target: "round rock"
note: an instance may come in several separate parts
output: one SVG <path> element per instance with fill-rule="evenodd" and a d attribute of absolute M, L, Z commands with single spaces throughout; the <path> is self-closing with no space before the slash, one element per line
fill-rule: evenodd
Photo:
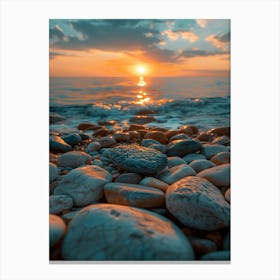
<path fill-rule="evenodd" d="M 212 144 L 215 144 L 226 145 L 230 143 L 230 140 L 228 136 L 222 136 L 215 138 L 212 142 Z"/>
<path fill-rule="evenodd" d="M 49 216 L 49 242 L 50 247 L 52 247 L 58 243 L 63 237 L 65 233 L 66 229 L 66 226 L 63 220 L 58 216 L 51 214 Z"/>
<path fill-rule="evenodd" d="M 91 163 L 91 157 L 87 153 L 79 151 L 73 151 L 62 154 L 58 159 L 58 166 L 62 167 L 66 167 L 75 168 Z"/>
<path fill-rule="evenodd" d="M 112 181 L 112 175 L 104 169 L 98 166 L 91 165 L 93 166 L 84 166 L 70 171 L 67 175 L 63 176 L 63 178 L 54 191 L 55 195 L 63 194 L 71 196 L 73 200 L 74 206 L 84 206 L 94 202 L 98 201 L 102 198 L 103 194 L 103 188 L 105 184 Z"/>
<path fill-rule="evenodd" d="M 166 191 L 169 185 L 162 181 L 153 177 L 146 177 L 142 180 L 141 180 L 139 184 L 155 188 L 160 190 L 164 192 Z"/>
<path fill-rule="evenodd" d="M 120 183 L 124 183 L 137 184 L 141 181 L 142 177 L 142 176 L 136 173 L 124 173 L 122 174 L 118 177 L 116 178 L 115 182 Z"/>
<path fill-rule="evenodd" d="M 196 254 L 197 255 L 199 256 L 213 251 L 217 251 L 217 247 L 215 243 L 215 242 L 212 241 L 207 239 L 203 239 L 195 237 L 190 237 L 189 239 L 194 250 Z"/>
<path fill-rule="evenodd" d="M 182 164 L 186 164 L 186 161 L 179 157 L 175 156 L 173 157 L 168 157 L 167 160 L 167 164 L 168 168 L 173 168 L 171 167 L 177 166 Z"/>
<path fill-rule="evenodd" d="M 80 135 L 76 133 L 72 134 L 70 134 L 62 137 L 63 140 L 68 144 L 72 146 L 76 145 L 82 142 L 82 139 Z"/>
<path fill-rule="evenodd" d="M 147 139 L 153 139 L 161 143 L 162 144 L 166 144 L 168 140 L 167 136 L 163 132 L 159 131 L 151 131 L 146 133 L 144 138 Z"/>
<path fill-rule="evenodd" d="M 110 150 L 110 157 L 113 163 L 118 166 L 128 171 L 148 175 L 154 174 L 158 172 L 164 168 L 167 163 L 167 156 L 158 151 L 154 149 L 150 148 L 142 147 L 138 145 L 120 145 Z"/>
<path fill-rule="evenodd" d="M 51 195 L 49 198 L 49 213 L 52 214 L 58 214 L 66 210 L 68 210 L 72 208 L 73 206 L 73 200 L 70 196 L 66 195 Z"/>
<path fill-rule="evenodd" d="M 216 144 L 203 144 L 202 146 L 201 153 L 205 155 L 206 159 L 210 159 L 217 154 L 221 152 L 227 152 L 227 148 L 225 146 Z"/>
<path fill-rule="evenodd" d="M 55 180 L 58 176 L 58 169 L 56 165 L 50 162 L 49 165 L 49 182 L 51 182 Z"/>
<path fill-rule="evenodd" d="M 198 173 L 203 170 L 217 166 L 214 163 L 208 160 L 204 159 L 199 159 L 201 160 L 195 160 L 190 163 L 190 167 L 191 167 Z"/>
<path fill-rule="evenodd" d="M 116 144 L 116 140 L 113 137 L 109 136 L 105 136 L 107 137 L 103 137 L 97 141 L 100 143 L 101 148 L 108 148 Z"/>
<path fill-rule="evenodd" d="M 211 158 L 211 161 L 217 165 L 226 164 L 226 163 L 230 163 L 230 153 L 228 152 L 221 152 L 217 154 Z"/>
<path fill-rule="evenodd" d="M 230 188 L 226 190 L 228 191 L 225 192 L 225 198 L 230 204 L 230 192 L 231 194 Z"/>
<path fill-rule="evenodd" d="M 64 260 L 162 260 L 194 260 L 194 252 L 187 237 L 182 233 L 180 229 L 169 220 L 153 212 L 126 206 L 107 204 L 99 204 L 86 207 L 76 214 L 69 224 L 69 228 L 63 242 L 62 249 L 62 256 Z"/>
<path fill-rule="evenodd" d="M 165 198 L 164 194 L 161 190 L 154 188 L 142 185 L 137 184 L 117 183 L 109 183 L 104 186 L 104 190 L 107 201 L 110 203 L 125 205 L 130 206 L 142 208 L 153 208 L 160 207 L 164 206 L 165 202 Z"/>
<path fill-rule="evenodd" d="M 188 164 L 195 160 L 202 159 L 206 159 L 204 155 L 202 154 L 194 153 L 190 153 L 192 154 L 187 154 L 187 155 L 183 157 L 183 161 L 184 159 Z"/>
<path fill-rule="evenodd" d="M 50 151 L 56 153 L 63 153 L 68 152 L 72 150 L 72 147 L 64 141 L 61 137 L 54 135 L 53 134 L 50 138 L 49 143 L 50 147 Z"/>
<path fill-rule="evenodd" d="M 86 148 L 85 151 L 88 153 L 92 152 L 97 151 L 101 148 L 101 146 L 99 142 L 93 141 L 95 142 L 91 142 Z"/>
<path fill-rule="evenodd" d="M 182 157 L 186 155 L 186 154 L 193 153 L 200 150 L 201 146 L 201 144 L 197 141 L 189 139 L 185 139 L 187 140 L 177 140 L 173 141 L 168 144 L 168 148 L 167 155 L 170 156 L 178 156 Z"/>
<path fill-rule="evenodd" d="M 190 176 L 179 181 L 173 184 L 167 189 L 166 196 L 166 205 L 171 214 L 177 218 L 182 223 L 187 226 L 197 229 L 210 231 L 226 227 L 230 224 L 230 206 L 225 200 L 223 195 L 219 189 L 205 179 L 194 176 Z"/>

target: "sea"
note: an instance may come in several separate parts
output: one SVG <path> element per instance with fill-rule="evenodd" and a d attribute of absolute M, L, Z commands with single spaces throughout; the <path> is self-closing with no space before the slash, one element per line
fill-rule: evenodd
<path fill-rule="evenodd" d="M 112 77 L 72 78 L 51 77 L 49 81 L 49 106 L 50 112 L 63 116 L 65 121 L 50 125 L 50 131 L 55 131 L 60 133 L 64 133 L 74 131 L 78 124 L 84 122 L 96 123 L 106 120 L 116 120 L 116 127 L 126 127 L 130 124 L 129 119 L 138 113 L 146 109 L 154 112 L 153 116 L 157 121 L 147 124 L 150 126 L 158 126 L 170 129 L 175 129 L 185 124 L 197 126 L 201 130 L 207 130 L 214 127 L 225 126 L 230 126 L 230 77 L 224 77 L 136 77 L 128 78 Z"/>

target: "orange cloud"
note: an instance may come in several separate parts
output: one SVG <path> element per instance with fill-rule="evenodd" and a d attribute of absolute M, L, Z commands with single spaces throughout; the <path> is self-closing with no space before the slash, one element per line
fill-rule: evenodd
<path fill-rule="evenodd" d="M 189 31 L 184 31 L 180 30 L 178 31 L 166 30 L 161 33 L 162 35 L 166 35 L 170 41 L 171 40 L 174 41 L 179 39 L 180 38 L 187 40 L 188 40 L 193 43 L 199 39 L 199 36 L 197 35 L 193 32 Z"/>

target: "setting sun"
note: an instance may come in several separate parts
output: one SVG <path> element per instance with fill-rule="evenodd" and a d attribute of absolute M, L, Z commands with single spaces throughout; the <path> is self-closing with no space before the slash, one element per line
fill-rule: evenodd
<path fill-rule="evenodd" d="M 145 68 L 143 66 L 139 66 L 138 69 L 137 69 L 139 74 L 143 75 L 145 72 Z"/>

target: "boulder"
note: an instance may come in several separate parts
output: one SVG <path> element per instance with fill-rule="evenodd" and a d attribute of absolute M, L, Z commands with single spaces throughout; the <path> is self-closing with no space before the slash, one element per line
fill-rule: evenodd
<path fill-rule="evenodd" d="M 122 174 L 116 178 L 115 182 L 118 183 L 124 183 L 137 184 L 141 181 L 142 177 L 142 176 L 136 173 L 124 173 Z"/>

